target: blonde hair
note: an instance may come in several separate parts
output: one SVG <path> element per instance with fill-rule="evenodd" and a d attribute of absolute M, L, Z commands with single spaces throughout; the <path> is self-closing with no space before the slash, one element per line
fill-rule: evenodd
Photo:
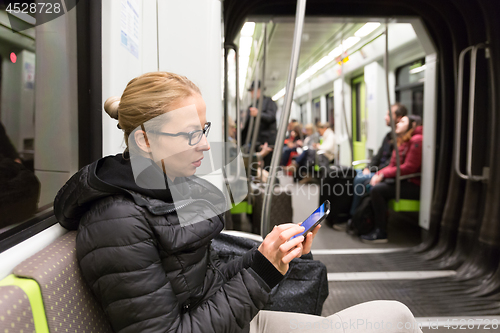
<path fill-rule="evenodd" d="M 105 111 L 113 118 L 118 120 L 118 127 L 124 131 L 124 136 L 127 147 L 126 153 L 130 146 L 129 137 L 132 132 L 146 122 L 169 111 L 171 107 L 177 100 L 197 94 L 201 95 L 199 88 L 192 82 L 184 76 L 167 72 L 150 72 L 142 75 L 131 80 L 127 85 L 121 97 L 114 96 L 107 99 L 104 105 Z"/>
<path fill-rule="evenodd" d="M 310 123 L 306 125 L 305 128 L 307 130 L 313 130 L 311 131 L 315 132 L 315 126 L 311 123 Z"/>
<path fill-rule="evenodd" d="M 330 124 L 326 122 L 322 122 L 318 124 L 318 127 L 323 129 L 330 128 Z"/>

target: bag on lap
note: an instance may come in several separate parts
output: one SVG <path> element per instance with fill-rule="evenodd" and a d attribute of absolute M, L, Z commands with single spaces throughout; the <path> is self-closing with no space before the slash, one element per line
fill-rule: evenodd
<path fill-rule="evenodd" d="M 293 312 L 316 315 L 321 315 L 323 305 L 329 293 L 328 289 L 327 272 L 326 266 L 322 263 L 313 259 L 312 253 L 292 260 L 285 278 L 276 286 L 272 289 L 270 299 L 264 310 Z M 244 238 L 221 233 L 213 240 L 212 245 L 215 250 L 218 254 L 220 260 L 224 263 L 241 256 L 249 250 L 259 244 L 259 242 Z"/>

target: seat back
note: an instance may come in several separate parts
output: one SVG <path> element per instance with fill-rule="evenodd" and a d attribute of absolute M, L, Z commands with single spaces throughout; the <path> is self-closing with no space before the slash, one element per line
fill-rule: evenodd
<path fill-rule="evenodd" d="M 16 276 L 35 280 L 40 286 L 47 323 L 50 332 L 99 332 L 103 333 L 112 332 L 111 326 L 107 320 L 102 309 L 83 280 L 77 261 L 75 248 L 76 232 L 67 233 L 38 253 L 19 264 L 13 271 Z"/>
<path fill-rule="evenodd" d="M 24 332 L 26 333 L 31 332 L 36 333 L 32 310 L 27 295 L 20 287 L 12 285 L 0 286 L 0 332 Z"/>

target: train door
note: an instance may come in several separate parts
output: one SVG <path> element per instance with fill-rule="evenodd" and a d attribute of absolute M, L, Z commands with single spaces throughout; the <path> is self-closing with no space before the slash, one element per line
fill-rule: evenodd
<path fill-rule="evenodd" d="M 327 94 L 326 98 L 327 114 L 327 121 L 330 125 L 333 130 L 334 128 L 334 96 L 332 91 L 331 93 Z"/>
<path fill-rule="evenodd" d="M 316 125 L 320 122 L 321 118 L 321 98 L 319 97 L 312 101 L 312 113 L 311 122 Z"/>
<path fill-rule="evenodd" d="M 353 151 L 353 155 L 354 161 L 363 160 L 365 159 L 366 151 L 366 135 L 365 126 L 366 122 L 365 103 L 365 89 L 364 74 L 353 79 L 351 84 L 352 90 L 352 129 Z"/>

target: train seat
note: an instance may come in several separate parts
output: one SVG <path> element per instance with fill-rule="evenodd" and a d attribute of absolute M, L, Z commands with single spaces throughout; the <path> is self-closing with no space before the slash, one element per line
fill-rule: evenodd
<path fill-rule="evenodd" d="M 20 286 L 14 285 L 9 285 L 12 281 L 13 276 L 9 276 L 9 277 L 0 282 L 0 332 L 48 332 L 47 330 L 39 329 L 35 327 L 34 319 L 31 304 L 25 291 Z"/>
<path fill-rule="evenodd" d="M 389 201 L 389 208 L 395 212 L 419 212 L 420 210 L 420 201 L 418 200 L 400 199 L 397 203 L 394 199 Z"/>
<path fill-rule="evenodd" d="M 43 302 L 43 307 L 35 309 L 29 293 L 29 297 L 34 316 L 44 316 L 49 332 L 99 332 L 103 333 L 112 332 L 111 327 L 105 317 L 104 312 L 85 283 L 79 269 L 75 250 L 76 232 L 68 232 L 41 251 L 22 262 L 13 269 L 14 276 L 20 280 L 36 281 L 39 288 L 35 293 L 41 294 Z"/>

